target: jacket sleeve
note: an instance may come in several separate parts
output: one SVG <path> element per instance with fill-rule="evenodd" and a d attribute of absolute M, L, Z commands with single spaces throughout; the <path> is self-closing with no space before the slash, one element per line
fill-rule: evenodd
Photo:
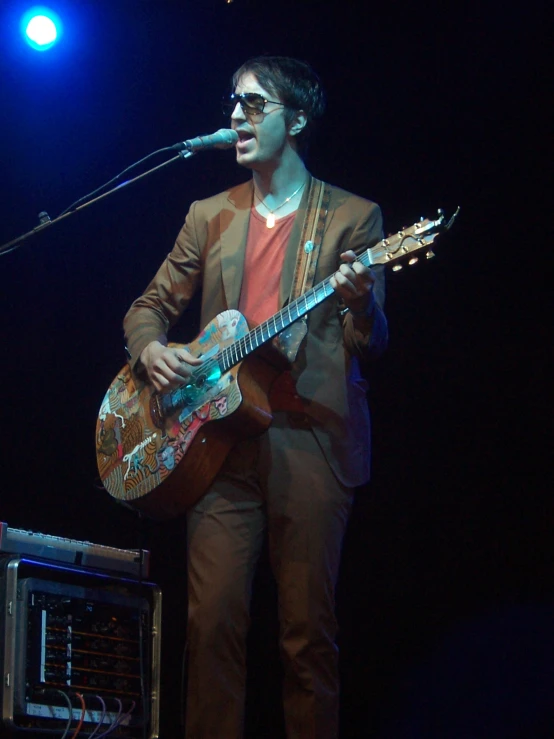
<path fill-rule="evenodd" d="M 201 250 L 199 243 L 197 225 L 197 204 L 195 201 L 191 207 L 173 248 L 142 295 L 133 302 L 124 319 L 123 323 L 131 367 L 136 370 L 136 365 L 142 351 L 150 342 L 157 340 L 166 344 L 168 331 L 177 321 L 187 307 L 199 284 L 201 272 Z"/>
<path fill-rule="evenodd" d="M 364 362 L 380 355 L 386 348 L 388 341 L 388 324 L 384 313 L 385 291 L 385 272 L 384 265 L 377 265 L 372 268 L 375 276 L 375 281 L 368 307 L 365 315 L 359 316 L 353 316 L 348 310 L 342 314 L 344 345 L 351 355 L 359 357 Z M 380 208 L 372 202 L 370 207 L 360 218 L 351 235 L 347 248 L 359 253 L 364 247 L 373 246 L 383 238 L 382 214 Z"/>

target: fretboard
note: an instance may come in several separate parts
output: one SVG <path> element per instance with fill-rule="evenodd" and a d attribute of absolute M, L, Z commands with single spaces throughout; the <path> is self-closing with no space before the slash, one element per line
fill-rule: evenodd
<path fill-rule="evenodd" d="M 240 362 L 262 345 L 280 333 L 297 320 L 306 314 L 334 293 L 333 289 L 330 284 L 330 278 L 327 278 L 288 304 L 277 313 L 250 331 L 231 345 L 220 352 L 218 356 L 218 361 L 221 371 L 225 372 Z M 375 264 L 380 253 L 386 258 L 386 250 L 382 248 L 381 243 L 374 247 L 363 251 L 356 260 L 367 266 Z"/>

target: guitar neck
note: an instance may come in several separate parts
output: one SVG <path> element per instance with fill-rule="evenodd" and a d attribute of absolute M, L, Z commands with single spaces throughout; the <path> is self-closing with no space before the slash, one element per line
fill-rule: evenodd
<path fill-rule="evenodd" d="M 330 284 L 330 278 L 327 278 L 288 304 L 277 313 L 228 347 L 222 350 L 217 356 L 217 361 L 222 372 L 226 372 L 268 341 L 284 330 L 333 294 L 333 289 Z M 440 232 L 448 230 L 459 212 L 459 208 L 445 225 L 444 216 L 441 210 L 436 220 L 423 219 L 414 225 L 378 242 L 375 246 L 365 249 L 355 258 L 367 268 L 377 264 L 395 264 L 396 269 L 400 268 L 399 261 L 407 255 L 429 247 Z M 434 254 L 428 248 L 426 256 L 430 258 Z M 417 258 L 412 257 L 410 262 L 416 262 Z"/>
<path fill-rule="evenodd" d="M 260 324 L 230 346 L 220 352 L 218 358 L 221 370 L 225 372 L 240 362 L 262 345 L 276 336 L 297 320 L 305 315 L 334 293 L 330 283 L 330 278 L 327 278 L 288 304 L 278 312 L 264 322 Z M 374 263 L 371 259 L 373 249 L 367 249 L 355 259 L 368 267 Z"/>

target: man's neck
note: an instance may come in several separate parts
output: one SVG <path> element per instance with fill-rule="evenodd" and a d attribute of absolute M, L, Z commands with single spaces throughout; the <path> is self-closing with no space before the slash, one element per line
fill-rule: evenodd
<path fill-rule="evenodd" d="M 277 166 L 260 168 L 253 171 L 253 177 L 255 192 L 270 207 L 277 205 L 287 198 L 306 182 L 308 175 L 306 168 L 302 159 L 294 151 L 294 155 L 283 158 Z"/>

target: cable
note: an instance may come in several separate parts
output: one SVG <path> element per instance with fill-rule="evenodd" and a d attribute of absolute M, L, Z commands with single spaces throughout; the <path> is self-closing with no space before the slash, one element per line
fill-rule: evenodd
<path fill-rule="evenodd" d="M 131 165 L 126 168 L 116 176 L 93 191 L 79 199 L 66 208 L 59 214 L 58 218 L 77 207 L 100 192 L 107 187 L 114 183 L 124 175 L 131 170 L 144 162 L 160 153 L 170 151 L 174 151 L 172 147 L 165 147 L 155 151 Z"/>
<path fill-rule="evenodd" d="M 116 717 L 112 722 L 107 730 L 101 734 L 96 735 L 96 739 L 101 739 L 106 736 L 110 734 L 119 724 L 122 717 L 123 711 L 123 707 L 122 703 L 120 699 L 114 697 L 113 700 L 118 704 L 119 708 L 118 713 Z"/>
<path fill-rule="evenodd" d="M 76 693 L 76 695 L 80 701 L 81 705 L 81 715 L 77 726 L 74 732 L 71 737 L 71 739 L 76 739 L 80 731 L 83 724 L 86 713 L 86 707 L 84 698 L 81 693 Z"/>
<path fill-rule="evenodd" d="M 66 739 L 69 733 L 71 724 L 73 719 L 73 707 L 70 699 L 67 693 L 61 690 L 53 688 L 52 691 L 62 696 L 66 700 L 69 710 L 69 716 L 68 721 L 61 739 Z"/>
<path fill-rule="evenodd" d="M 100 695 L 94 696 L 100 701 L 102 708 L 102 713 L 99 721 L 96 727 L 90 735 L 88 739 L 93 739 L 102 726 L 107 712 L 107 707 L 105 702 Z"/>
<path fill-rule="evenodd" d="M 130 717 L 134 710 L 136 706 L 136 702 L 132 700 L 131 705 L 131 706 L 128 711 L 123 714 L 118 721 L 118 722 L 116 726 L 118 726 L 122 725 L 125 720 Z"/>

